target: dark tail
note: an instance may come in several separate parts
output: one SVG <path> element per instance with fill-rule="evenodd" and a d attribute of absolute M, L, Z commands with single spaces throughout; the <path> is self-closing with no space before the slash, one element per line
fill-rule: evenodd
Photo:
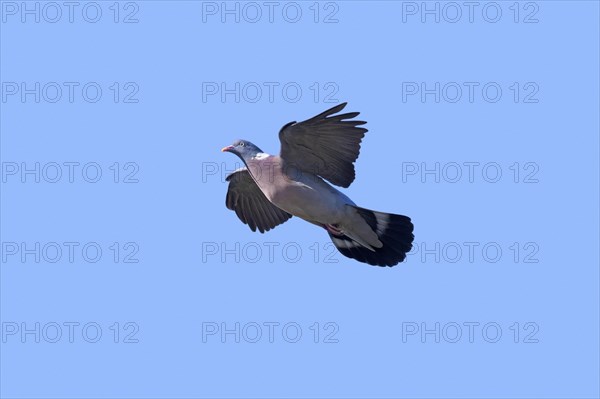
<path fill-rule="evenodd" d="M 358 207 L 355 207 L 371 228 L 377 235 L 379 239 L 383 244 L 382 248 L 374 248 L 375 252 L 344 235 L 334 235 L 330 233 L 332 241 L 341 253 L 346 256 L 368 264 L 380 266 L 393 266 L 405 259 L 406 253 L 411 250 L 414 237 L 413 232 L 413 225 L 410 218 L 406 216 L 386 213 L 374 211 Z"/>

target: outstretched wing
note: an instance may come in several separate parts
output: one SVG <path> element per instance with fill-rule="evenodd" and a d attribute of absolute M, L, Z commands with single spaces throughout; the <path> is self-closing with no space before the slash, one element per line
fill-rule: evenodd
<path fill-rule="evenodd" d="M 234 210 L 241 221 L 249 226 L 252 231 L 258 230 L 263 233 L 290 219 L 292 215 L 282 210 L 271 203 L 265 196 L 250 175 L 246 167 L 239 169 L 228 175 L 226 179 L 229 183 L 226 199 L 226 205 L 228 209 Z"/>
<path fill-rule="evenodd" d="M 361 141 L 368 129 L 356 126 L 365 124 L 365 121 L 351 120 L 360 114 L 356 112 L 334 115 L 344 109 L 347 103 L 343 103 L 301 123 L 291 122 L 282 127 L 279 133 L 279 137 L 281 144 L 280 156 L 287 166 L 292 166 L 309 173 L 318 175 L 336 185 L 347 188 L 353 181 L 355 177 L 354 163 L 359 154 Z"/>

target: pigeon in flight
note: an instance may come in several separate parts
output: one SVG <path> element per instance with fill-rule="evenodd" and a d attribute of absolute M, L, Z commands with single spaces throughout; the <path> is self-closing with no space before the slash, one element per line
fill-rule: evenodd
<path fill-rule="evenodd" d="M 245 166 L 228 175 L 226 179 L 229 183 L 226 201 L 227 208 L 234 211 L 242 222 L 248 225 L 252 231 L 258 230 L 263 233 L 296 216 L 325 229 L 336 247 L 343 255 L 372 265 L 393 266 L 404 260 L 414 238 L 412 220 L 406 216 L 369 210 L 358 206 L 348 197 L 326 182 L 346 188 L 355 180 L 354 164 L 359 154 L 361 141 L 367 129 L 358 126 L 367 122 L 352 119 L 358 116 L 358 112 L 338 114 L 347 104 L 343 103 L 300 123 L 294 121 L 283 126 L 279 133 L 281 147 L 279 156 L 267 154 L 247 140 L 236 140 L 232 145 L 222 148 L 223 152 L 230 152 L 241 158 Z"/>

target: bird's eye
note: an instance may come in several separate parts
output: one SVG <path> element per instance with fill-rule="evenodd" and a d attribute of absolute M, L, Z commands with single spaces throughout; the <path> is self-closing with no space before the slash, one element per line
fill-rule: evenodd
<path fill-rule="evenodd" d="M 245 145 L 244 142 L 240 142 L 239 146 L 240 145 L 242 147 L 246 146 Z"/>

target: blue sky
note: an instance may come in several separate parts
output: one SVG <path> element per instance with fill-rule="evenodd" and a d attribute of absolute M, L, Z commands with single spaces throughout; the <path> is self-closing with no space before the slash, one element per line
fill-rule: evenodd
<path fill-rule="evenodd" d="M 314 2 L 239 3 L 147 1 L 80 3 L 73 7 L 3 1 L 0 44 L 2 189 L 1 196 L 1 395 L 12 397 L 598 397 L 598 388 L 598 217 L 598 2 L 479 3 L 472 9 L 459 3 L 413 2 Z M 393 268 L 370 267 L 336 253 L 323 230 L 295 218 L 263 235 L 253 232 L 225 208 L 226 174 L 240 166 L 240 160 L 219 150 L 237 138 L 247 138 L 269 153 L 279 152 L 278 129 L 287 122 L 303 120 L 345 101 L 368 122 L 353 184 L 343 191 L 362 207 L 411 216 L 415 227 L 415 246 L 407 261 Z"/>

